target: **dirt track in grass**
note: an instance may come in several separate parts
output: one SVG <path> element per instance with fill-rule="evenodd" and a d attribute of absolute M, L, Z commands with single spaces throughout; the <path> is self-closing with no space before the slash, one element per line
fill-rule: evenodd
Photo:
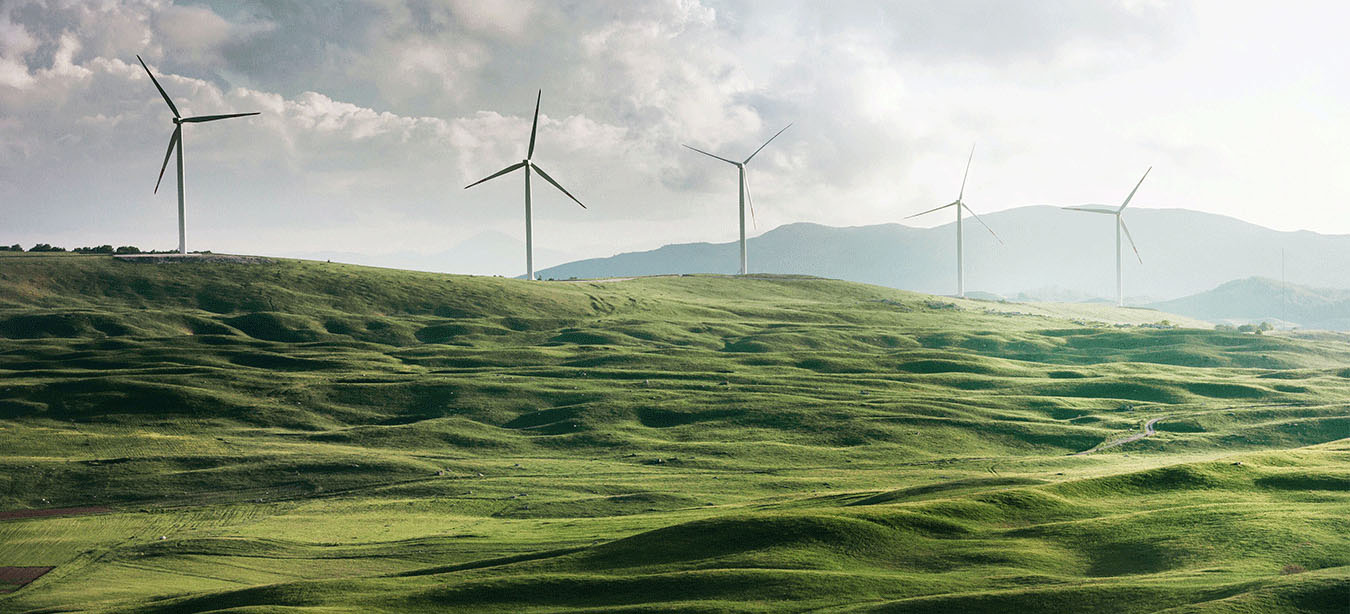
<path fill-rule="evenodd" d="M 1164 417 L 1159 417 L 1148 420 L 1145 424 L 1142 432 L 1123 438 L 1106 442 L 1088 450 L 1076 453 L 1075 455 L 1085 455 L 1139 440 L 1156 434 L 1154 427 L 1156 423 L 1164 419 Z"/>

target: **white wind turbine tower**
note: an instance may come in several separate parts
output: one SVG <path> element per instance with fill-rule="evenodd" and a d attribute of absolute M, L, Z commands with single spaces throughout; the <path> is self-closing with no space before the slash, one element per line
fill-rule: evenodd
<path fill-rule="evenodd" d="M 179 239 L 178 252 L 186 255 L 185 234 L 184 175 L 183 167 L 182 126 L 185 123 L 201 123 L 231 118 L 258 115 L 258 112 L 188 117 L 182 117 L 173 102 L 145 64 L 138 54 L 137 57 L 173 114 L 172 122 L 175 125 L 154 191 L 156 194 L 170 157 L 176 153 L 178 196 L 178 219 Z"/>
<path fill-rule="evenodd" d="M 963 211 L 968 212 L 988 230 L 1001 245 L 1003 242 L 992 229 L 969 208 L 963 201 L 964 189 L 970 165 L 973 159 L 974 145 L 971 151 L 968 161 L 957 200 L 942 206 L 909 216 L 903 219 L 908 219 L 941 210 L 950 207 L 956 207 L 957 261 L 957 297 L 965 298 L 963 256 Z"/>
<path fill-rule="evenodd" d="M 1123 287 L 1121 234 L 1124 233 L 1141 264 L 1142 260 L 1128 229 L 1123 220 L 1123 212 L 1151 170 L 1149 167 L 1134 188 L 1119 207 L 1097 204 L 1092 204 L 1068 207 L 1063 209 L 1115 215 L 1116 272 L 1117 306 L 1123 306 Z"/>
<path fill-rule="evenodd" d="M 531 160 L 535 146 L 540 102 L 542 97 L 542 90 L 540 90 L 537 99 L 529 144 L 526 158 L 522 161 L 507 167 L 483 179 L 468 185 L 466 189 L 522 168 L 525 170 L 524 176 L 525 180 L 525 214 L 527 279 L 535 280 L 533 265 L 532 248 L 531 175 L 531 171 L 538 172 L 543 178 L 583 208 L 587 207 L 552 178 L 541 168 Z"/>
<path fill-rule="evenodd" d="M 774 139 L 793 124 L 790 123 L 773 136 L 742 162 L 738 162 L 715 155 L 688 145 L 682 145 L 697 152 L 728 163 L 737 167 L 739 172 L 739 229 L 740 263 L 739 274 L 744 275 L 748 273 L 747 260 L 745 215 L 747 202 L 750 202 L 751 215 L 753 219 L 753 205 L 748 182 L 747 172 L 745 166 Z"/>

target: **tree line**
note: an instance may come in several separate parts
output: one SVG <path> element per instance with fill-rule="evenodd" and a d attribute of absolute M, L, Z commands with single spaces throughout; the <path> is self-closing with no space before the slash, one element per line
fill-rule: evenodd
<path fill-rule="evenodd" d="M 177 253 L 175 252 L 160 252 L 154 251 L 144 252 L 136 246 L 123 246 L 115 247 L 111 245 L 77 247 L 68 250 L 63 247 L 55 246 L 45 243 L 39 243 L 26 250 L 19 243 L 8 246 L 0 245 L 0 251 L 9 252 L 31 252 L 35 253 L 54 252 L 62 252 L 88 254 L 121 254 L 162 253 Z"/>

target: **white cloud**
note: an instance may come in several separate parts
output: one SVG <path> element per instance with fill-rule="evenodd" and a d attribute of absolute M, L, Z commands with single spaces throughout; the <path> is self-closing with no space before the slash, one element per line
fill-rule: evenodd
<path fill-rule="evenodd" d="M 526 27 L 535 13 L 534 3 L 526 0 L 498 0 L 491 2 L 482 2 L 475 0 L 450 0 L 449 4 L 454 18 L 468 30 L 507 37 L 518 37 L 525 33 Z"/>
<path fill-rule="evenodd" d="M 23 57 L 37 48 L 37 41 L 22 25 L 14 22 L 11 15 L 12 7 L 0 8 L 0 87 L 27 88 L 33 81 Z"/>
<path fill-rule="evenodd" d="M 165 7 L 155 15 L 156 28 L 165 45 L 173 49 L 177 53 L 200 54 L 214 53 L 217 48 L 230 38 L 231 24 L 208 8 L 202 7 L 172 5 Z"/>
<path fill-rule="evenodd" d="M 140 51 L 185 113 L 262 112 L 258 117 L 186 127 L 190 238 L 222 250 L 267 251 L 280 240 L 295 249 L 433 250 L 491 229 L 520 234 L 520 185 L 506 177 L 465 192 L 461 187 L 524 157 L 535 92 L 544 89 L 536 160 L 591 208 L 584 212 L 539 183 L 536 231 L 561 250 L 591 255 L 685 240 L 728 240 L 734 237 L 735 170 L 679 147 L 683 142 L 739 159 L 791 120 L 797 124 L 755 159 L 751 169 L 760 230 L 801 219 L 832 224 L 885 223 L 951 199 L 970 143 L 979 143 L 968 193 L 980 212 L 1033 203 L 1099 201 L 1124 191 L 1149 163 L 1158 166 L 1139 198 L 1142 206 L 1186 206 L 1230 213 L 1261 223 L 1350 233 L 1350 213 L 1320 204 L 1350 198 L 1350 186 L 1337 170 L 1350 162 L 1340 143 L 1350 139 L 1345 71 L 1350 53 L 1334 34 L 1334 16 L 1225 4 L 952 1 L 941 3 L 704 3 L 693 0 L 567 4 L 363 0 L 321 7 L 297 1 L 178 6 L 159 0 L 117 2 L 16 2 L 0 7 L 0 213 L 12 241 L 168 245 L 173 239 L 172 197 L 149 195 L 171 127 L 167 111 L 132 55 Z"/>
<path fill-rule="evenodd" d="M 82 66 L 76 65 L 73 60 L 81 45 L 77 37 L 70 33 L 63 33 L 58 42 L 51 67 L 41 71 L 44 76 L 51 75 L 63 77 L 82 78 L 89 76 L 90 71 Z"/>

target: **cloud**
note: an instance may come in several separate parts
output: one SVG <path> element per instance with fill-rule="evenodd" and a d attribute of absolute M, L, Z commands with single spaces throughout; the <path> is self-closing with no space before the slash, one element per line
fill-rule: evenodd
<path fill-rule="evenodd" d="M 13 21 L 12 7 L 0 8 L 0 87 L 23 88 L 31 86 L 32 78 L 23 57 L 36 49 L 37 41 L 22 25 Z"/>
<path fill-rule="evenodd" d="M 1332 49 L 1310 50 L 1289 90 L 1267 87 L 1283 62 L 1224 46 L 1225 37 L 1255 26 L 1199 5 L 1146 2 L 749 3 L 684 0 L 585 3 L 364 0 L 321 5 L 295 0 L 173 4 L 162 0 L 14 2 L 0 6 L 0 212 L 10 230 L 42 241 L 112 232 L 147 243 L 172 235 L 172 197 L 149 195 L 172 124 L 133 54 L 141 53 L 186 113 L 261 111 L 262 116 L 187 127 L 185 135 L 191 229 L 222 249 L 263 251 L 278 241 L 319 250 L 338 243 L 429 251 L 487 230 L 519 234 L 519 180 L 505 177 L 467 191 L 461 187 L 524 157 L 536 92 L 543 90 L 537 162 L 591 208 L 583 212 L 542 183 L 536 191 L 536 233 L 570 251 L 631 249 L 684 240 L 727 240 L 734 237 L 735 169 L 680 148 L 682 142 L 739 160 L 790 121 L 796 125 L 756 158 L 750 168 L 761 229 L 800 219 L 835 224 L 876 223 L 951 200 L 970 143 L 979 142 L 969 191 L 985 210 L 1035 202 L 1103 198 L 1100 189 L 1128 181 L 1136 166 L 1158 165 L 1148 198 L 1163 204 L 1237 208 L 1243 192 L 1206 177 L 1235 173 L 1253 177 L 1268 152 L 1295 152 L 1344 134 L 1344 88 L 1336 84 Z M 1296 137 L 1273 130 L 1233 130 L 1241 118 L 1269 114 L 1314 91 L 1316 114 L 1280 114 L 1302 128 Z M 1273 168 L 1335 168 L 1335 155 L 1315 165 L 1293 160 Z M 1246 152 L 1233 138 L 1246 131 L 1265 151 Z M 1251 91 L 1235 91 L 1233 74 L 1247 74 Z M 1276 194 L 1275 182 L 1246 192 Z"/>
<path fill-rule="evenodd" d="M 172 5 L 158 12 L 155 17 L 156 28 L 165 45 L 174 49 L 177 55 L 184 53 L 198 56 L 212 53 L 231 36 L 231 24 L 208 8 Z"/>
<path fill-rule="evenodd" d="M 475 0 L 451 0 L 449 4 L 453 21 L 472 31 L 509 38 L 514 38 L 522 36 L 535 13 L 533 2 L 522 0 L 500 0 L 493 2 L 479 2 Z"/>
<path fill-rule="evenodd" d="M 151 20 L 153 24 L 155 41 L 166 50 L 162 57 L 171 58 L 177 64 L 194 66 L 207 71 L 218 68 L 224 61 L 223 53 L 228 48 L 249 44 L 253 36 L 274 30 L 277 24 L 245 15 L 237 21 L 230 21 L 206 7 L 194 6 L 168 5 L 155 12 Z"/>

